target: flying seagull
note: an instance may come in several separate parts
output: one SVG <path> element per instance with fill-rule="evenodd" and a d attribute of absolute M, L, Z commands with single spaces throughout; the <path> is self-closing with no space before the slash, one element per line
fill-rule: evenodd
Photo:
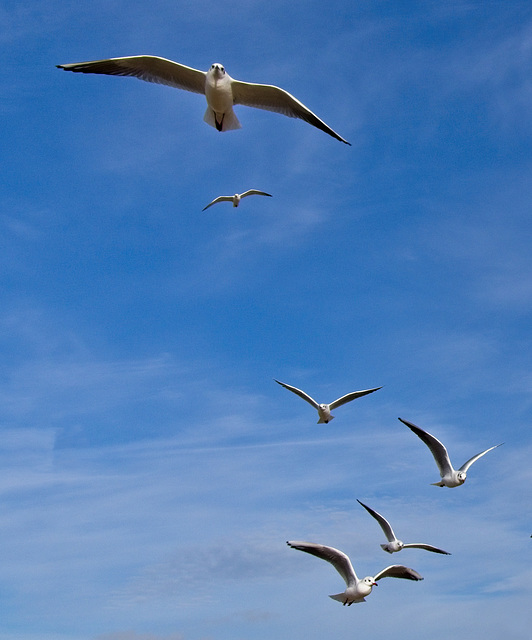
<path fill-rule="evenodd" d="M 387 577 L 393 577 L 418 581 L 424 579 L 419 573 L 403 565 L 391 565 L 384 569 L 374 576 L 368 576 L 359 581 L 356 575 L 349 557 L 344 553 L 332 547 L 306 542 L 291 542 L 286 543 L 292 548 L 311 554 L 332 564 L 345 581 L 347 586 L 344 592 L 328 596 L 333 599 L 349 606 L 353 603 L 365 602 L 365 597 L 371 593 L 373 587 L 377 585 L 378 580 Z"/>
<path fill-rule="evenodd" d="M 280 113 L 290 117 L 301 119 L 323 131 L 340 141 L 350 144 L 287 91 L 275 86 L 243 82 L 231 78 L 221 63 L 213 63 L 207 73 L 158 56 L 140 55 L 76 63 L 57 65 L 58 68 L 75 72 L 125 76 L 134 76 L 145 81 L 162 84 L 205 95 L 208 106 L 203 120 L 220 131 L 239 129 L 241 126 L 233 110 L 234 105 L 239 104 Z"/>
<path fill-rule="evenodd" d="M 392 553 L 400 551 L 405 548 L 417 548 L 441 554 L 451 555 L 450 553 L 428 544 L 420 543 L 410 543 L 406 544 L 397 539 L 391 526 L 387 520 L 383 516 L 366 505 L 359 500 L 357 500 L 361 506 L 363 506 L 377 521 L 380 525 L 389 543 L 380 545 L 383 550 L 391 554 Z"/>
<path fill-rule="evenodd" d="M 429 448 L 440 471 L 441 481 L 432 484 L 436 486 L 453 488 L 461 485 L 465 482 L 467 475 L 467 471 L 473 463 L 490 451 L 502 445 L 503 443 L 494 446 L 472 457 L 457 470 L 454 469 L 451 462 L 446 448 L 437 438 L 410 422 L 399 418 L 399 420 L 412 430 Z"/>
<path fill-rule="evenodd" d="M 381 387 L 358 391 L 351 392 L 343 396 L 329 404 L 319 404 L 311 397 L 303 391 L 295 387 L 274 379 L 278 384 L 291 391 L 312 405 L 318 412 L 319 417 L 318 424 L 330 422 L 334 417 L 331 413 L 331 411 L 342 405 L 355 399 L 371 393 L 382 388 Z"/>
<path fill-rule="evenodd" d="M 238 207 L 242 198 L 252 195 L 259 195 L 272 197 L 271 194 L 262 191 L 251 189 L 239 194 L 235 194 L 232 196 L 219 196 L 202 209 L 203 212 L 214 204 L 225 201 L 233 203 L 233 207 Z"/>

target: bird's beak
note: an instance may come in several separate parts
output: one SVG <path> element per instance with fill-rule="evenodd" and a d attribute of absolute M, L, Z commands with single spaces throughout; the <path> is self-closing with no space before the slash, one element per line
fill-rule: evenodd
<path fill-rule="evenodd" d="M 378 583 L 377 582 L 373 582 L 373 586 L 378 586 Z"/>

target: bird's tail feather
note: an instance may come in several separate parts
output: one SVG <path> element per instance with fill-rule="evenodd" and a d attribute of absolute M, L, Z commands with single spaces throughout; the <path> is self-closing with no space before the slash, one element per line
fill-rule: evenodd
<path fill-rule="evenodd" d="M 341 602 L 343 604 L 345 604 L 346 601 L 346 597 L 345 593 L 341 593 L 337 594 L 328 596 L 334 600 Z"/>
<path fill-rule="evenodd" d="M 222 118 L 221 122 L 216 120 L 215 112 L 208 106 L 204 115 L 204 120 L 206 123 L 220 131 L 224 131 L 240 129 L 241 125 L 233 110 L 231 109 L 225 112 Z"/>

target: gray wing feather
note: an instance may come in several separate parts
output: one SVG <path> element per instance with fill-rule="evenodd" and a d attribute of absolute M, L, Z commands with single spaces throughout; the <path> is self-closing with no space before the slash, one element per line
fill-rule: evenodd
<path fill-rule="evenodd" d="M 312 405 L 315 409 L 319 409 L 319 404 L 311 397 L 303 391 L 297 388 L 282 382 L 278 380 L 274 379 L 278 384 L 291 391 Z"/>
<path fill-rule="evenodd" d="M 287 544 L 292 548 L 308 553 L 324 560 L 332 564 L 345 581 L 348 587 L 355 584 L 358 580 L 350 560 L 346 554 L 334 548 L 314 543 L 295 541 L 287 541 Z"/>
<path fill-rule="evenodd" d="M 418 581 L 424 579 L 419 573 L 414 570 L 403 565 L 392 565 L 380 571 L 374 578 L 376 582 L 377 581 L 386 577 L 390 577 L 406 579 Z"/>
<path fill-rule="evenodd" d="M 437 438 L 410 422 L 399 418 L 399 420 L 412 430 L 429 448 L 440 471 L 440 477 L 452 472 L 453 468 L 447 451 L 445 447 Z"/>
<path fill-rule="evenodd" d="M 145 81 L 167 85 L 197 93 L 205 94 L 205 87 L 206 73 L 202 71 L 183 65 L 161 57 L 144 55 L 66 64 L 57 66 L 62 69 L 75 72 L 125 76 L 133 76 Z"/>
<path fill-rule="evenodd" d="M 431 545 L 420 543 L 409 543 L 403 545 L 403 548 L 417 548 L 422 549 L 440 554 L 451 555 L 450 553 L 443 550 L 435 547 Z"/>
<path fill-rule="evenodd" d="M 382 388 L 383 387 L 374 388 L 365 390 L 357 391 L 349 393 L 329 404 L 330 409 L 332 410 L 342 405 L 355 399 L 374 392 Z"/>
<path fill-rule="evenodd" d="M 232 202 L 233 198 L 230 196 L 220 196 L 216 198 L 201 210 L 204 211 L 213 205 L 219 202 L 226 201 Z"/>
<path fill-rule="evenodd" d="M 265 192 L 253 189 L 251 189 L 241 194 L 241 198 L 251 195 L 259 195 L 273 197 L 269 194 Z"/>
<path fill-rule="evenodd" d="M 463 471 L 466 472 L 473 463 L 480 458 L 490 451 L 500 446 L 505 443 L 501 443 L 499 444 L 494 446 L 476 455 L 471 458 L 465 463 L 460 467 L 459 471 Z"/>
<path fill-rule="evenodd" d="M 380 514 L 369 507 L 357 499 L 360 505 L 364 507 L 379 523 L 386 537 L 389 542 L 393 542 L 396 538 L 392 528 L 388 521 Z"/>
<path fill-rule="evenodd" d="M 303 104 L 288 92 L 276 86 L 242 82 L 236 80 L 232 80 L 232 88 L 234 104 L 239 104 L 276 112 L 280 113 L 289 117 L 298 118 L 314 126 L 335 138 L 349 145 L 351 144 L 345 140 L 312 112 Z"/>

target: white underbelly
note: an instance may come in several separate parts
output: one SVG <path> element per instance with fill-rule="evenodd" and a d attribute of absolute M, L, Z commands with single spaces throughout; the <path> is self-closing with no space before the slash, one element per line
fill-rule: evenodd
<path fill-rule="evenodd" d="M 205 88 L 205 93 L 207 102 L 210 108 L 218 114 L 222 114 L 230 110 L 233 106 L 233 99 L 230 83 L 223 83 L 219 82 L 215 83 L 211 83 L 207 80 Z"/>

